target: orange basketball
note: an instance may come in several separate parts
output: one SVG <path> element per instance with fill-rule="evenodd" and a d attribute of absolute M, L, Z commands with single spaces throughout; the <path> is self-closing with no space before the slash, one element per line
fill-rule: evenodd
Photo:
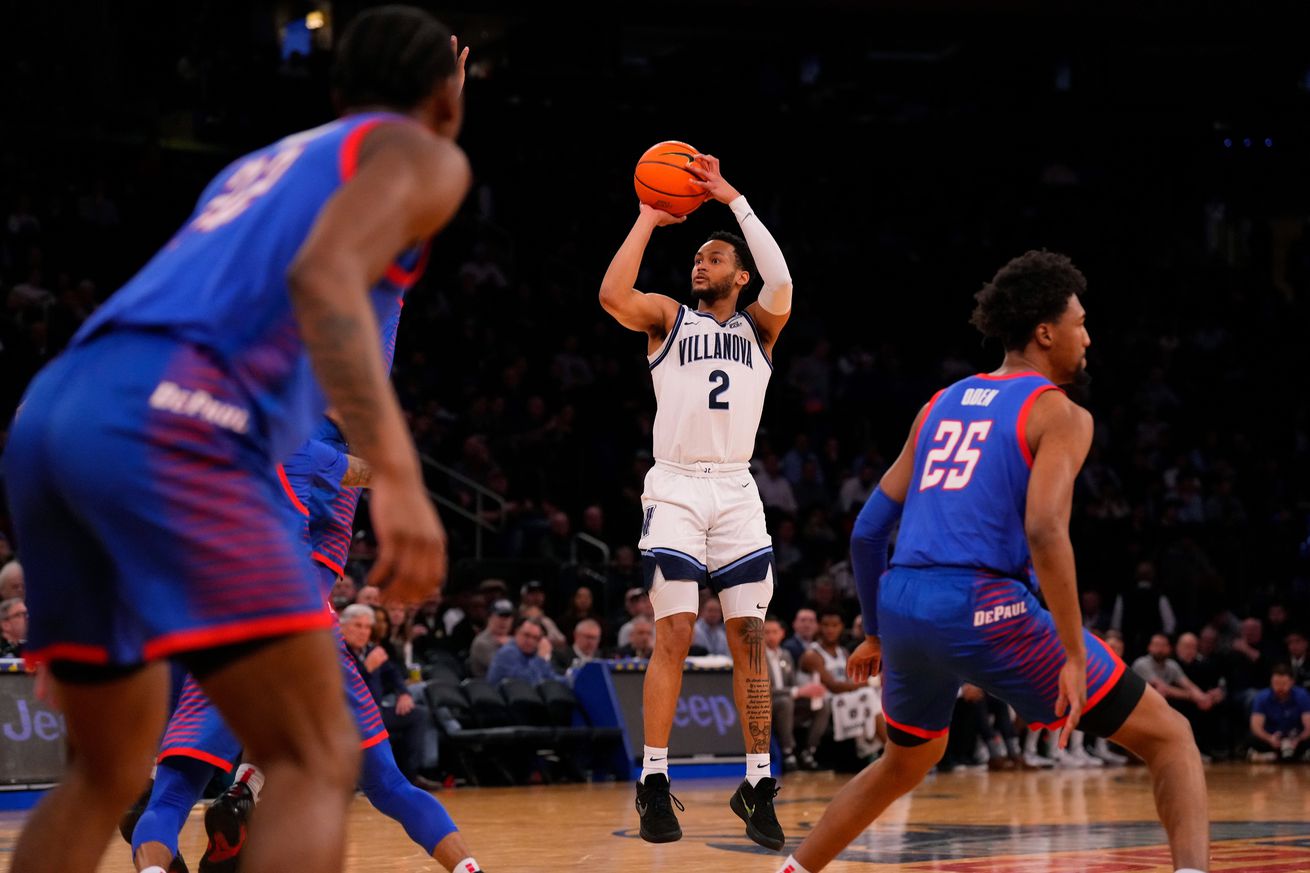
<path fill-rule="evenodd" d="M 634 186 L 640 202 L 677 216 L 686 215 L 698 208 L 709 196 L 694 183 L 696 177 L 687 169 L 698 151 L 686 143 L 678 141 L 665 141 L 652 146 L 641 157 L 634 171 Z"/>

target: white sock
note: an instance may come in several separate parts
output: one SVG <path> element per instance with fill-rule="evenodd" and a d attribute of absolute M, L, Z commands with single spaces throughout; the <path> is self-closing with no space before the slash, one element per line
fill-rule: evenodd
<path fill-rule="evenodd" d="M 152 866 L 139 872 L 141 873 L 166 873 L 163 867 L 156 866 Z"/>
<path fill-rule="evenodd" d="M 793 856 L 789 856 L 776 873 L 811 873 L 797 862 Z"/>
<path fill-rule="evenodd" d="M 656 774 L 661 774 L 668 778 L 668 748 L 644 746 L 643 767 L 639 781 L 644 782 L 649 775 Z"/>
<path fill-rule="evenodd" d="M 1204 871 L 1201 871 L 1194 868 L 1179 868 L 1175 873 L 1204 873 Z"/>
<path fill-rule="evenodd" d="M 753 788 L 762 778 L 771 777 L 771 762 L 769 753 L 762 754 L 746 754 L 746 780 Z"/>
<path fill-rule="evenodd" d="M 452 868 L 455 873 L 479 873 L 482 869 L 475 860 L 471 856 L 460 861 Z"/>
<path fill-rule="evenodd" d="M 238 768 L 235 775 L 234 782 L 245 782 L 251 791 L 254 802 L 258 802 L 260 792 L 264 783 L 264 775 L 259 768 L 251 764 L 243 763 Z"/>

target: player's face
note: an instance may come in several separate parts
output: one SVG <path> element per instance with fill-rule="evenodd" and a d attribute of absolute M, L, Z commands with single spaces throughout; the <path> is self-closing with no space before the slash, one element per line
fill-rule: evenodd
<path fill-rule="evenodd" d="M 1052 325 L 1050 357 L 1057 370 L 1057 383 L 1062 384 L 1071 384 L 1086 367 L 1086 352 L 1091 343 L 1090 336 L 1086 327 L 1086 312 L 1077 296 L 1073 295 L 1060 319 Z"/>
<path fill-rule="evenodd" d="M 820 631 L 825 643 L 834 644 L 839 641 L 845 629 L 844 623 L 840 616 L 832 615 L 824 617 L 820 623 Z"/>
<path fill-rule="evenodd" d="M 729 243 L 719 240 L 712 240 L 700 247 L 693 260 L 692 279 L 692 295 L 697 299 L 711 302 L 728 297 L 738 291 L 745 283 L 744 277 L 749 275 L 738 268 L 735 251 Z"/>

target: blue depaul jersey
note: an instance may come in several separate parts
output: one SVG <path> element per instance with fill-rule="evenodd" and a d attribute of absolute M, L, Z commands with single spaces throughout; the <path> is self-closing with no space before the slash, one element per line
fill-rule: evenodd
<path fill-rule="evenodd" d="M 293 135 L 235 161 L 207 186 L 193 214 L 162 250 L 87 321 L 72 342 L 76 346 L 110 331 L 137 330 L 161 333 L 216 353 L 228 376 L 246 394 L 251 411 L 273 457 L 282 458 L 306 438 L 324 410 L 324 398 L 312 372 L 291 308 L 286 272 L 326 202 L 354 173 L 358 150 L 366 132 L 384 122 L 411 122 L 403 116 L 386 113 L 362 113 Z M 394 299 L 411 279 L 422 253 L 413 249 L 400 257 L 377 290 Z"/>
<path fill-rule="evenodd" d="M 956 383 L 935 395 L 914 439 L 914 466 L 892 564 L 905 567 L 955 567 L 977 569 L 1034 584 L 1031 580 L 1031 560 L 1025 530 L 1026 497 L 1032 458 L 1025 431 L 1030 410 L 1041 393 L 1060 389 L 1040 374 L 1029 372 L 1003 376 L 977 375 Z"/>

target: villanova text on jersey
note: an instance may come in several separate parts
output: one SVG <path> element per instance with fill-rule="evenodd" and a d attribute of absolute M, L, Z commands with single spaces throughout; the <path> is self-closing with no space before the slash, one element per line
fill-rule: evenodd
<path fill-rule="evenodd" d="M 711 335 L 696 335 L 683 338 L 678 341 L 679 365 L 697 361 L 714 359 L 729 360 L 743 364 L 747 367 L 753 369 L 753 344 L 749 338 L 736 334 L 715 333 Z"/>

